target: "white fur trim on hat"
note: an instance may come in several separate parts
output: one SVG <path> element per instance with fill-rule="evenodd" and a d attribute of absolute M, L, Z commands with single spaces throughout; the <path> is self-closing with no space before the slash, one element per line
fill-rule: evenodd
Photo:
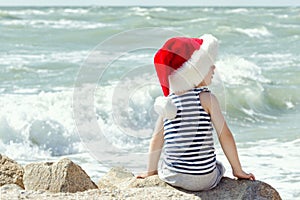
<path fill-rule="evenodd" d="M 194 51 L 194 52 L 189 60 L 185 62 L 182 66 L 172 73 L 169 77 L 169 87 L 171 92 L 179 92 L 188 90 L 193 88 L 197 86 L 205 77 L 208 73 L 210 68 L 214 63 L 217 56 L 218 46 L 218 40 L 213 36 L 209 34 L 204 35 L 199 38 L 204 40 L 199 50 Z"/>
<path fill-rule="evenodd" d="M 156 98 L 154 105 L 154 109 L 158 114 L 164 118 L 169 119 L 174 119 L 176 117 L 177 113 L 177 108 L 175 104 L 173 103 L 171 98 L 169 97 L 160 96 Z"/>

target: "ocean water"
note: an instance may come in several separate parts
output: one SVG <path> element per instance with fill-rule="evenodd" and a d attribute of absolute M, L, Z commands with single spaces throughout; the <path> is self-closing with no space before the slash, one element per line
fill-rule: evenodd
<path fill-rule="evenodd" d="M 299 103 L 300 77 L 300 8 L 259 8 L 132 7 L 0 7 L 0 152 L 16 160 L 22 164 L 33 162 L 56 161 L 62 157 L 68 157 L 83 167 L 95 182 L 113 165 L 122 165 L 137 173 L 146 169 L 146 158 L 149 142 L 157 116 L 153 110 L 153 103 L 156 97 L 162 94 L 153 66 L 153 55 L 168 37 L 181 35 L 198 37 L 205 33 L 213 33 L 220 41 L 220 47 L 216 75 L 210 88 L 217 96 L 228 123 L 235 137 L 241 161 L 245 171 L 254 173 L 257 179 L 269 183 L 279 191 L 283 199 L 299 199 L 300 172 L 299 168 L 300 146 Z M 216 139 L 217 156 L 227 168 L 226 175 L 232 177 L 230 167 Z"/>

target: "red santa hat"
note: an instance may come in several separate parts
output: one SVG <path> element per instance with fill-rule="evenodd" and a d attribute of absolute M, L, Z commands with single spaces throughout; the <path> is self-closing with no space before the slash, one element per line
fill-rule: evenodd
<path fill-rule="evenodd" d="M 171 93 L 186 91 L 194 88 L 199 85 L 207 74 L 210 68 L 214 63 L 217 56 L 218 46 L 218 40 L 213 36 L 209 34 L 205 34 L 199 38 L 177 37 L 172 38 L 166 41 L 162 48 L 157 51 L 154 58 L 155 67 L 163 92 L 164 96 L 168 96 Z M 170 105 L 170 99 L 157 98 L 154 109 L 165 116 L 171 113 L 173 113 L 169 118 L 174 115 L 174 109 L 168 109 L 176 105 Z"/>

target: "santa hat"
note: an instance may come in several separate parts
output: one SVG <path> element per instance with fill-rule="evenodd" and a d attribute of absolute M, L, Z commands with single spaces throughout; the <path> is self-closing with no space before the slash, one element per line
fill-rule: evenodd
<path fill-rule="evenodd" d="M 194 88 L 201 83 L 209 71 L 210 67 L 214 64 L 217 55 L 218 47 L 218 40 L 213 36 L 209 34 L 205 34 L 199 38 L 177 37 L 172 38 L 166 41 L 162 48 L 157 51 L 154 58 L 155 67 L 163 92 L 166 97 L 171 93 L 186 91 Z M 154 107 L 157 112 L 167 118 L 172 118 L 176 116 L 177 109 L 175 105 L 171 103 L 171 99 L 159 97 L 156 101 Z"/>

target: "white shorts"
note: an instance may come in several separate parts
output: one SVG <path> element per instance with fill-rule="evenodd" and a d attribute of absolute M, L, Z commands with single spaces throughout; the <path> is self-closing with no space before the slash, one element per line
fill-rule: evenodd
<path fill-rule="evenodd" d="M 165 162 L 162 162 L 161 167 L 158 171 L 159 178 L 169 184 L 175 187 L 179 187 L 187 190 L 194 191 L 208 190 L 213 188 L 217 186 L 223 176 L 225 172 L 225 169 L 221 162 L 217 161 L 216 163 L 216 167 L 214 171 L 208 174 L 204 175 L 193 175 L 176 172 L 169 170 L 164 163 Z"/>

